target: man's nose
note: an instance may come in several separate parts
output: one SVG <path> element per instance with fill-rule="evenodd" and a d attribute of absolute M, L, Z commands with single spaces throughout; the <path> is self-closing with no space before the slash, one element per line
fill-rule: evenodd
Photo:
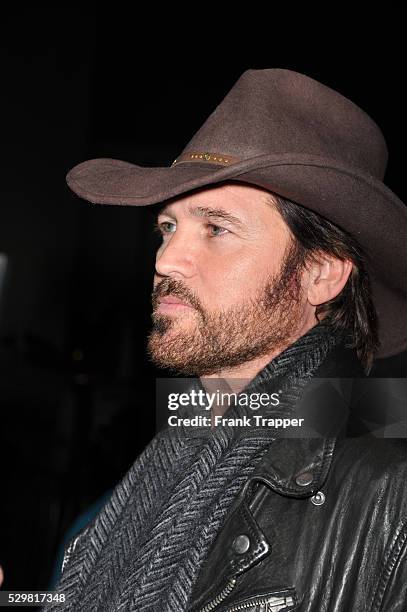
<path fill-rule="evenodd" d="M 196 267 L 194 251 L 191 245 L 191 236 L 187 233 L 177 229 L 170 237 L 167 242 L 162 245 L 157 252 L 155 268 L 157 274 L 161 276 L 178 277 L 189 277 L 193 275 Z"/>

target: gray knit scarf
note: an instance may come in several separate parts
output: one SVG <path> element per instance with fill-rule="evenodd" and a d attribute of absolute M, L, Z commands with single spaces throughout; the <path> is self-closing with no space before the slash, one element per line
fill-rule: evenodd
<path fill-rule="evenodd" d="M 129 611 L 186 611 L 200 569 L 235 498 L 274 439 L 261 433 L 248 436 L 237 435 L 232 427 L 223 427 L 204 437 L 188 436 L 180 428 L 178 436 L 165 430 L 154 437 L 115 489 L 110 499 L 95 519 L 69 547 L 64 570 L 56 591 L 65 594 L 65 604 L 53 603 L 43 610 L 86 612 Z M 331 350 L 344 337 L 322 321 L 269 363 L 244 390 L 250 391 L 265 383 L 276 384 L 285 389 L 279 409 L 290 411 L 298 400 L 301 391 Z"/>

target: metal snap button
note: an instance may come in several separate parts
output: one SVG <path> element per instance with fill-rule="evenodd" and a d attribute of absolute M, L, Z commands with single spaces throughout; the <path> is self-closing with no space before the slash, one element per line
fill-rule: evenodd
<path fill-rule="evenodd" d="M 319 506 L 324 504 L 325 500 L 325 496 L 323 492 L 319 491 L 312 497 L 311 496 L 311 501 L 314 505 Z"/>
<path fill-rule="evenodd" d="M 243 534 L 236 537 L 233 543 L 233 548 L 235 552 L 239 554 L 243 554 L 249 550 L 250 546 L 250 540 L 248 536 L 244 534 Z"/>
<path fill-rule="evenodd" d="M 313 474 L 310 472 L 305 472 L 297 476 L 295 480 L 297 485 L 302 486 L 307 486 L 312 483 L 313 479 Z"/>

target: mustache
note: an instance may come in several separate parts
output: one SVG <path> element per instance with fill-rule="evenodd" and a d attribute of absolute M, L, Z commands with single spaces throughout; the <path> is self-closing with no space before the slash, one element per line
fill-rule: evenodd
<path fill-rule="evenodd" d="M 186 287 L 179 281 L 174 279 L 166 278 L 157 284 L 153 290 L 151 297 L 153 307 L 153 311 L 158 307 L 160 298 L 171 295 L 184 301 L 201 313 L 203 313 L 202 305 L 197 297 Z"/>

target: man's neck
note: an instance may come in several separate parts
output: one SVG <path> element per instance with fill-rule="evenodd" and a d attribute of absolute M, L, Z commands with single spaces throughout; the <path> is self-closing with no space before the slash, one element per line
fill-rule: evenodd
<path fill-rule="evenodd" d="M 239 394 L 256 375 L 273 359 L 283 352 L 287 347 L 292 345 L 295 341 L 306 333 L 318 322 L 314 319 L 312 323 L 308 322 L 304 324 L 298 332 L 294 334 L 286 344 L 275 349 L 266 354 L 235 367 L 225 368 L 217 372 L 210 375 L 200 377 L 201 383 L 207 393 L 214 394 L 218 392 Z M 212 417 L 215 415 L 223 415 L 228 406 L 219 406 L 214 404 L 212 408 Z"/>
<path fill-rule="evenodd" d="M 259 358 L 247 362 L 236 368 L 225 369 L 220 372 L 205 377 L 201 377 L 201 382 L 206 392 L 214 397 L 219 397 L 219 394 L 239 394 L 246 385 L 275 357 L 285 349 L 280 349 Z M 227 403 L 219 403 L 213 402 L 211 409 L 212 428 L 215 416 L 223 416 L 228 407 Z M 228 395 L 221 395 L 221 397 L 228 397 Z"/>
<path fill-rule="evenodd" d="M 284 347 L 235 367 L 222 369 L 222 370 L 213 374 L 201 377 L 201 383 L 208 392 L 213 392 L 221 386 L 228 386 L 231 391 L 235 393 L 239 393 L 267 364 L 284 350 Z"/>
<path fill-rule="evenodd" d="M 283 352 L 287 347 L 292 345 L 296 340 L 308 332 L 317 322 L 315 319 L 311 322 L 305 322 L 301 329 L 294 334 L 286 344 L 279 347 L 262 356 L 256 358 L 234 367 L 229 368 L 227 367 L 215 373 L 200 377 L 202 385 L 209 391 L 213 391 L 220 383 L 227 384 L 234 393 L 238 393 L 273 359 Z"/>

